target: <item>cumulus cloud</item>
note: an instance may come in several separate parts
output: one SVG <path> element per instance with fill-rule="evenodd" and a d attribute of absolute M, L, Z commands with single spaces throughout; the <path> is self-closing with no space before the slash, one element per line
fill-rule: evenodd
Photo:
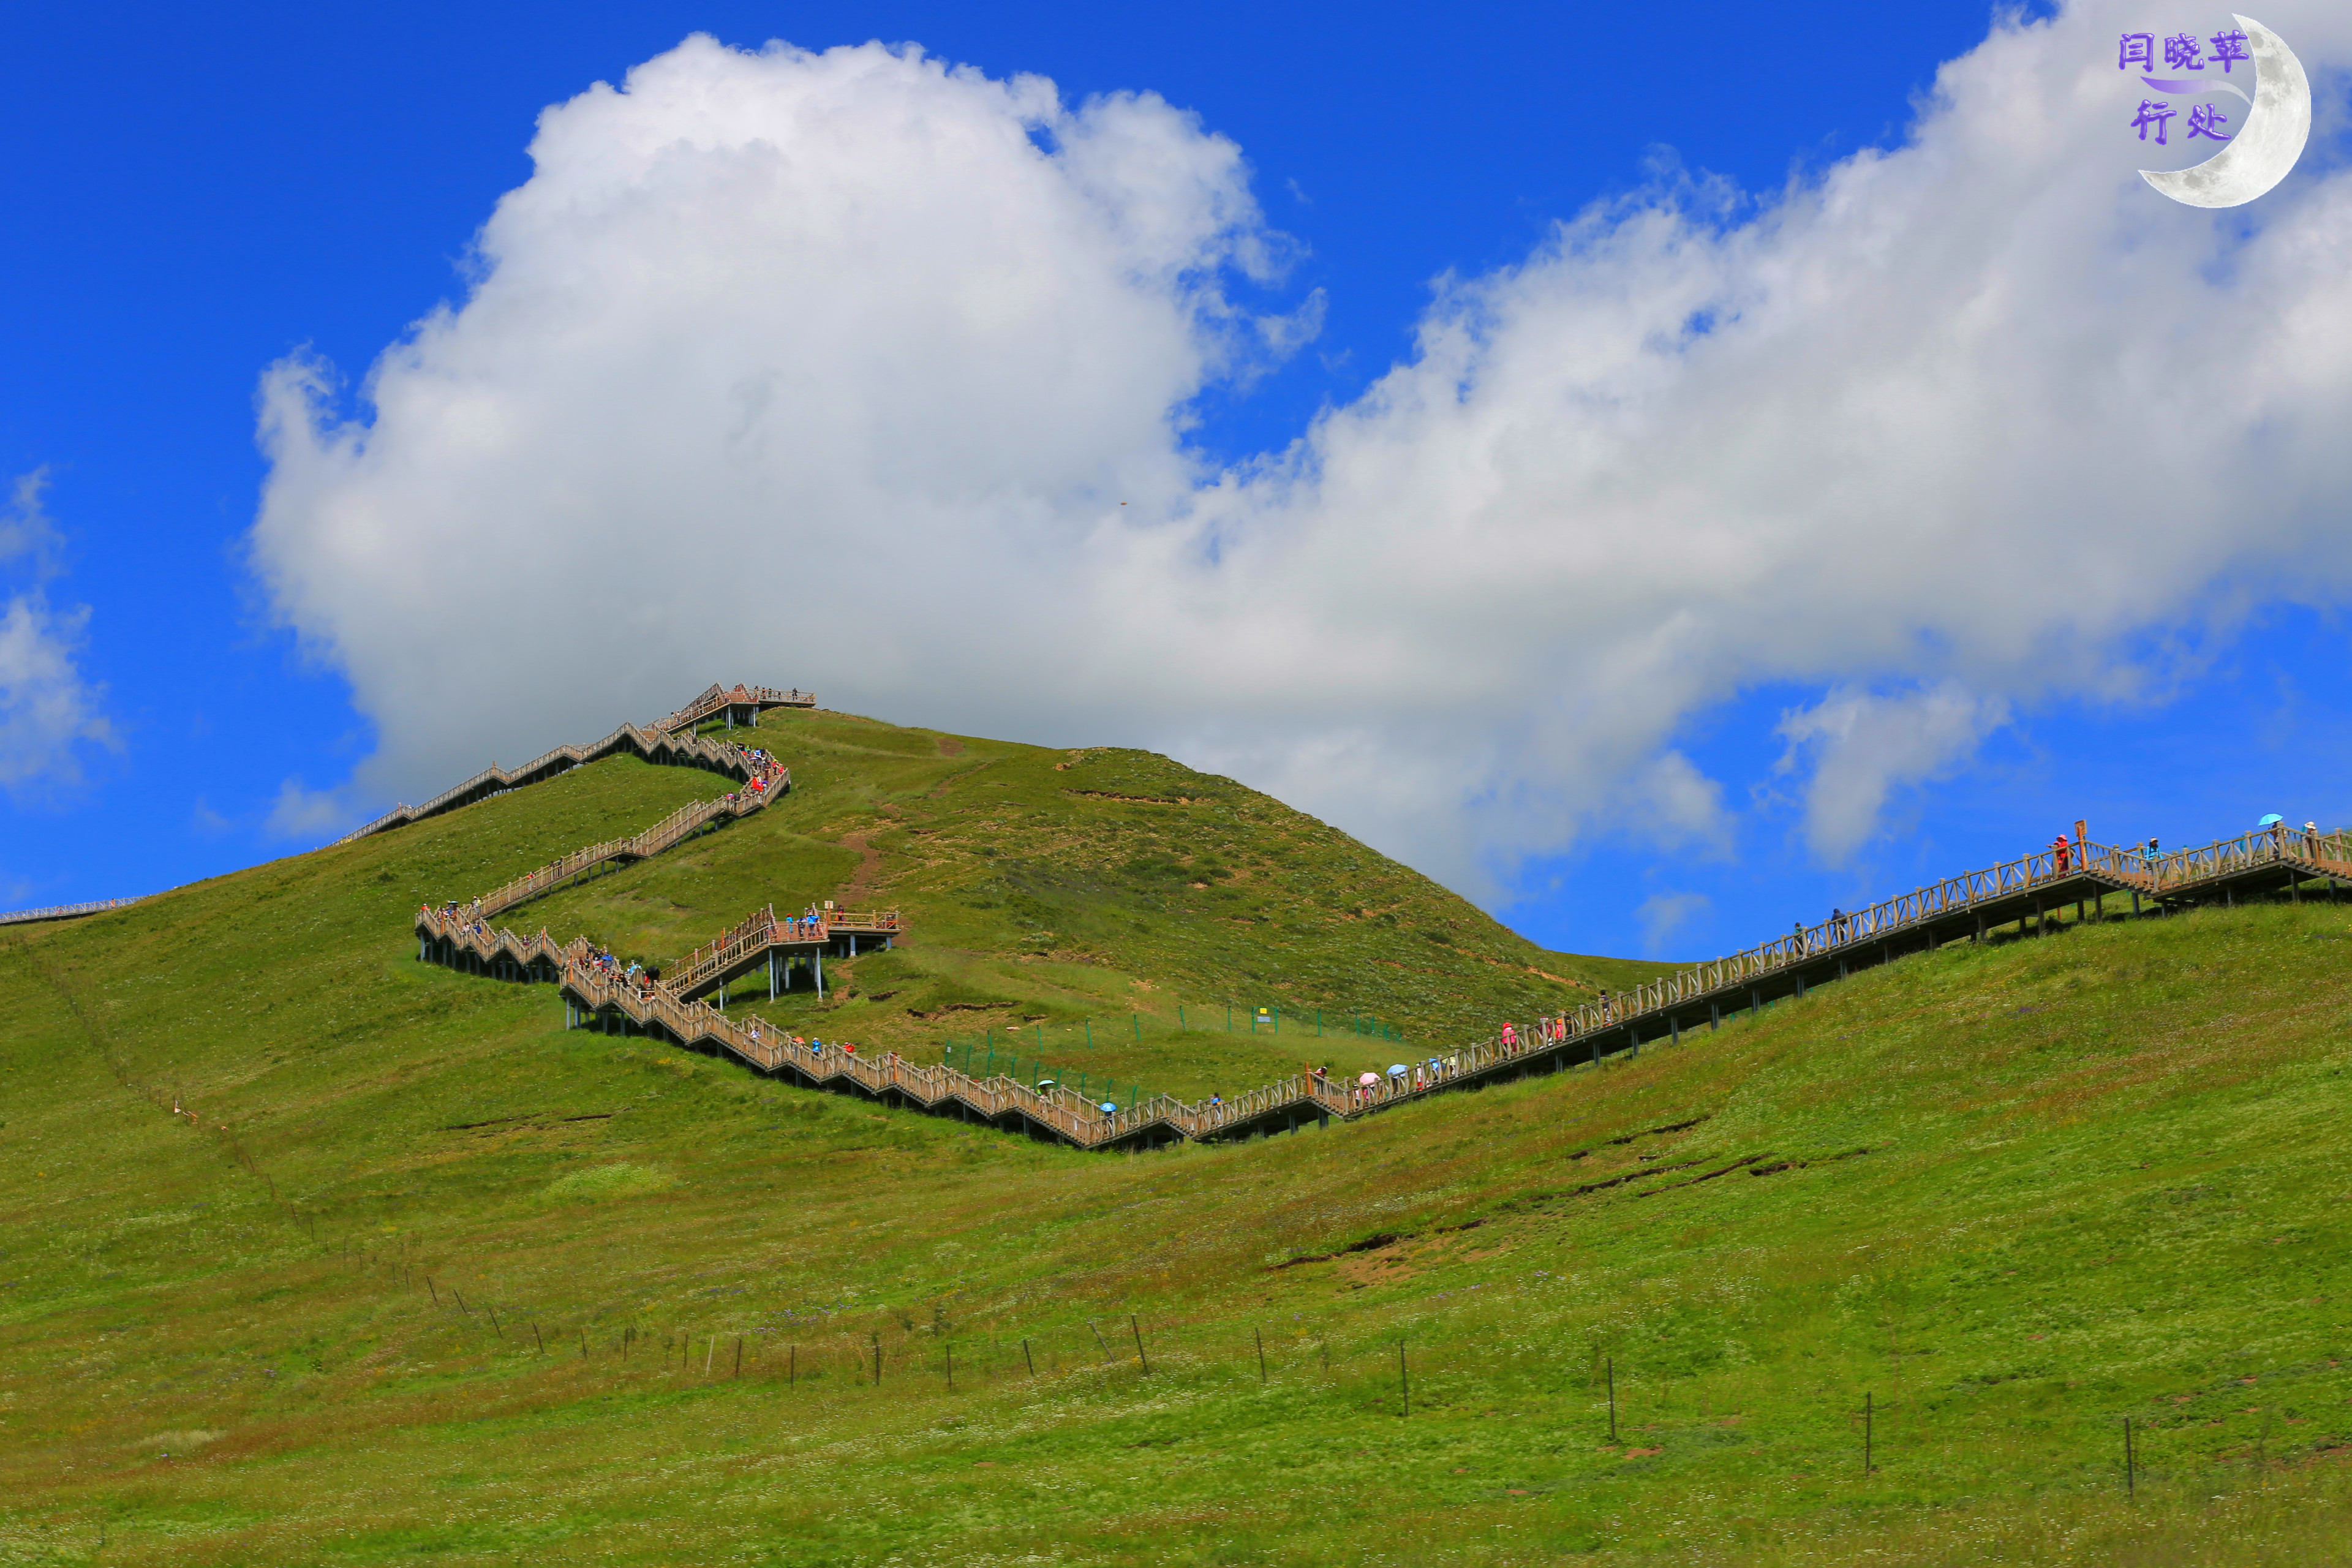
<path fill-rule="evenodd" d="M 1635 918 L 1642 929 L 1644 953 L 1654 958 L 1661 955 L 1677 934 L 1711 913 L 1713 901 L 1704 894 L 1686 892 L 1658 892 L 1648 897 L 1635 909 Z"/>
<path fill-rule="evenodd" d="M 1249 779 L 1468 888 L 1603 822 L 1720 844 L 1722 794 L 1676 748 L 1693 716 L 1769 682 L 1826 694 L 1783 730 L 1808 777 L 1811 841 L 1832 858 L 1866 838 L 1892 789 L 1958 764 L 2015 703 L 2137 688 L 2142 636 L 2268 599 L 2340 600 L 2352 567 L 2352 450 L 2338 435 L 2352 414 L 2352 192 L 2326 118 L 2307 167 L 2255 209 L 2220 216 L 2171 205 L 2137 181 L 2112 54 L 2127 13 L 2104 2 L 1996 24 L 1979 47 L 1940 68 L 1908 137 L 1757 198 L 1674 170 L 1563 225 L 1518 266 L 1440 283 L 1411 357 L 1281 452 L 1212 474 L 1185 445 L 1189 402 L 1307 341 L 1318 300 L 1268 320 L 1237 304 L 1286 254 L 1255 208 L 1240 149 L 1148 94 L 1063 104 L 1053 89 L 884 49 L 732 51 L 698 38 L 543 115 L 531 174 L 484 226 L 470 291 L 383 353 L 347 416 L 328 366 L 297 358 L 264 379 L 261 430 L 271 468 L 253 555 L 284 616 L 345 672 L 382 737 L 363 788 L 410 794 L 737 677 L 820 686 L 831 704 L 1038 741 L 1150 743 Z M 2324 83 L 2352 52 L 2352 16 L 2308 5 L 2276 24 Z"/>
<path fill-rule="evenodd" d="M 1812 769 L 1805 813 L 1807 837 L 1816 851 L 1832 861 L 1843 860 L 1869 837 L 1891 793 L 1900 785 L 1931 779 L 1969 760 L 1985 737 L 2009 721 L 2008 704 L 1997 698 L 1979 697 L 1948 681 L 1928 689 L 1887 696 L 1840 688 L 1811 708 L 1784 714 L 1778 731 L 1790 744 L 1779 767 L 1785 773 L 1809 753 Z"/>
<path fill-rule="evenodd" d="M 42 504 L 48 476 L 45 468 L 15 479 L 8 506 L 0 511 L 0 568 L 21 582 L 0 610 L 0 786 L 16 793 L 39 784 L 69 784 L 79 777 L 78 748 L 86 742 L 113 745 L 114 734 L 100 710 L 104 689 L 84 679 L 75 660 L 90 615 L 87 605 L 53 606 L 46 590 L 60 570 L 57 555 L 63 542 Z"/>
<path fill-rule="evenodd" d="M 283 839 L 317 839 L 348 827 L 358 815 L 350 802 L 347 792 L 341 789 L 311 790 L 296 778 L 285 779 L 265 822 L 265 831 L 271 837 Z M 209 828 L 218 819 L 199 803 L 198 826 Z"/>

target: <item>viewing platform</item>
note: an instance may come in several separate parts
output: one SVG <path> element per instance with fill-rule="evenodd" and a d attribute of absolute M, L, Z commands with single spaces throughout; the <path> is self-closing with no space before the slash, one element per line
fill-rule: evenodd
<path fill-rule="evenodd" d="M 813 693 L 739 684 L 729 689 L 714 684 L 684 708 L 656 722 L 653 727 L 664 731 L 687 729 L 714 716 L 720 716 L 730 731 L 740 717 L 746 723 L 755 721 L 761 712 L 778 707 L 814 709 L 817 697 Z"/>

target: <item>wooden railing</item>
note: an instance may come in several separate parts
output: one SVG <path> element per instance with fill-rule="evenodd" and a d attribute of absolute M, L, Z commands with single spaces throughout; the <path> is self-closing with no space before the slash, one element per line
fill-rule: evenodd
<path fill-rule="evenodd" d="M 2097 887 L 2175 896 L 2235 875 L 2281 863 L 2352 879 L 2352 833 L 2262 832 L 2163 856 L 2096 843 L 2069 844 L 1927 885 L 1559 1015 L 1549 1015 L 1387 1073 L 1360 1075 L 1355 1083 L 1296 1073 L 1234 1098 L 1187 1103 L 1167 1096 L 1108 1110 L 1057 1084 L 1027 1084 L 1009 1076 L 977 1078 L 948 1066 L 798 1043 L 767 1019 L 684 999 L 677 994 L 771 942 L 823 940 L 837 930 L 901 931 L 900 915 L 819 910 L 782 919 L 763 907 L 657 981 L 627 981 L 586 943 L 490 931 L 478 912 L 427 913 L 435 933 L 485 960 L 551 969 L 575 1007 L 621 1017 L 689 1045 L 719 1047 L 767 1072 L 790 1069 L 815 1083 L 851 1083 L 868 1094 L 896 1093 L 932 1110 L 958 1103 L 993 1121 L 1015 1114 L 1081 1148 L 1108 1148 L 1166 1136 L 1200 1140 L 1271 1125 L 1275 1118 L 1359 1117 L 1522 1068 L 1528 1058 L 1662 1020 L 1680 1008 L 1783 974 L 1796 966 L 1902 936 L 1935 921 L 2044 889 Z"/>
<path fill-rule="evenodd" d="M 720 710 L 747 706 L 761 710 L 783 706 L 814 708 L 816 701 L 814 694 L 793 689 L 787 690 L 739 684 L 731 689 L 724 689 L 715 683 L 687 706 L 655 722 L 655 728 L 665 731 L 689 727 Z"/>
<path fill-rule="evenodd" d="M 589 847 L 568 855 L 475 900 L 472 908 L 484 916 L 494 915 L 542 894 L 605 861 L 648 858 L 695 835 L 712 823 L 751 815 L 791 789 L 791 772 L 771 759 L 746 764 L 752 776 L 745 788 L 711 800 L 688 804 L 639 835 Z"/>
<path fill-rule="evenodd" d="M 792 1071 L 817 1084 L 849 1083 L 874 1096 L 896 1093 L 934 1110 L 957 1101 L 992 1121 L 1015 1114 L 1084 1149 L 1128 1143 L 1163 1130 L 1170 1136 L 1197 1139 L 1213 1136 L 1239 1118 L 1245 1101 L 1253 1117 L 1294 1104 L 1302 1115 L 1350 1114 L 1346 1097 L 1303 1074 L 1260 1089 L 1228 1106 L 1187 1106 L 1167 1096 L 1108 1110 L 1059 1085 L 1032 1086 L 1007 1076 L 976 1079 L 943 1063 L 919 1063 L 894 1053 L 862 1055 L 836 1045 L 803 1044 L 764 1019 L 678 998 L 661 984 L 629 984 L 593 961 L 567 969 L 562 984 L 569 1000 L 588 1014 L 625 1017 L 642 1029 L 656 1030 L 687 1046 L 720 1047 L 763 1072 Z"/>
<path fill-rule="evenodd" d="M 141 902 L 144 896 L 129 897 L 32 909 L 0 913 L 0 924 L 36 922 L 80 917 L 130 906 Z"/>
<path fill-rule="evenodd" d="M 707 703 L 706 713 L 733 702 L 761 707 L 815 704 L 814 694 L 738 686 L 727 693 L 715 686 L 680 712 L 646 726 L 624 724 L 601 740 L 583 745 L 559 746 L 511 770 L 492 765 L 417 805 L 401 805 L 334 842 L 343 844 L 537 782 L 584 763 L 628 751 L 650 761 L 703 766 L 748 781 L 753 776 L 742 749 L 723 739 L 669 733 L 672 728 L 689 728 L 694 720 L 685 716 Z"/>
<path fill-rule="evenodd" d="M 906 922 L 898 911 L 856 912 L 814 907 L 801 916 L 777 917 L 772 905 L 754 911 L 714 942 L 696 950 L 665 973 L 664 983 L 682 994 L 771 947 L 829 942 L 835 933 L 878 934 L 894 936 L 906 931 Z"/>
<path fill-rule="evenodd" d="M 1350 1083 L 1297 1073 L 1236 1097 L 1188 1104 L 1167 1096 L 1108 1110 L 1058 1085 L 971 1076 L 951 1067 L 799 1044 L 766 1020 L 687 999 L 686 994 L 773 946 L 828 942 L 835 933 L 897 935 L 906 928 L 899 911 L 850 911 L 820 907 L 782 918 L 766 905 L 654 979 L 625 977 L 583 939 L 566 942 L 489 928 L 488 919 L 607 860 L 657 854 L 719 817 L 758 810 L 790 784 L 788 773 L 729 745 L 686 737 L 675 743 L 715 747 L 713 763 L 761 786 L 682 808 L 643 834 L 580 849 L 467 905 L 419 911 L 419 937 L 484 963 L 559 978 L 573 1007 L 620 1017 L 691 1045 L 714 1045 L 768 1072 L 789 1068 L 815 1082 L 849 1081 L 870 1094 L 898 1093 L 929 1108 L 958 1102 L 993 1121 L 1015 1113 L 1081 1147 L 1100 1148 L 1166 1134 L 1200 1140 L 1300 1116 L 1352 1118 L 1514 1070 L 1534 1055 L 1563 1060 L 1568 1047 L 1621 1032 L 1637 1045 L 1643 1026 L 1675 1028 L 1685 1009 L 1759 989 L 1802 966 L 1880 945 L 1977 910 L 1979 933 L 1985 909 L 2047 890 L 2116 890 L 2172 900 L 2226 885 L 2231 878 L 2276 872 L 2352 880 L 2352 829 L 2324 834 L 2280 826 L 2164 855 L 2078 839 L 1939 881 L 1793 930 L 1791 933 L 1519 1026 Z M 756 688 L 713 689 L 664 724 L 683 724 L 729 703 L 802 695 Z"/>
<path fill-rule="evenodd" d="M 2283 823 L 2202 847 L 2164 855 L 2151 866 L 2156 890 L 2167 894 L 2192 889 L 2196 885 L 2275 866 L 2301 867 L 2318 876 L 2352 879 L 2352 830 L 2320 831 L 2292 827 Z"/>

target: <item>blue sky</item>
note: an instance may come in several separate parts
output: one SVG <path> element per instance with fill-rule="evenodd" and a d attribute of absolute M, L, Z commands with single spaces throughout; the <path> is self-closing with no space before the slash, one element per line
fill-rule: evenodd
<path fill-rule="evenodd" d="M 1278 267 L 1217 249 L 1222 308 L 1297 330 L 1241 374 L 1174 367 L 1182 430 L 1171 451 L 1103 458 L 1103 473 L 1190 465 L 1160 500 L 1170 518 L 1198 518 L 1221 472 L 1236 493 L 1332 411 L 1353 413 L 1394 365 L 1425 363 L 1435 279 L 1466 280 L 1504 322 L 1517 286 L 1581 213 L 1677 208 L 1721 249 L 1728 298 L 1745 289 L 1738 234 L 1767 248 L 1777 192 L 1853 171 L 1854 203 L 1917 204 L 1865 180 L 1869 149 L 1903 149 L 1938 68 L 1986 42 L 1984 6 L 1180 6 L 646 5 L 251 9 L 220 19 L 167 8 L 57 8 L 0 21 L 15 86 L 0 105 L 1 176 L 18 241 L 0 253 L 0 458 L 6 477 L 46 474 L 37 504 L 50 543 L 0 562 L 0 589 L 38 596 L 88 705 L 8 712 L 0 822 L 0 908 L 146 892 L 301 848 L 436 777 L 649 716 L 711 678 L 806 685 L 882 716 L 1060 743 L 1152 743 L 1272 788 L 1465 889 L 1538 941 L 1569 949 L 1696 956 L 1766 937 L 1794 919 L 2033 847 L 2081 816 L 2100 837 L 2182 842 L 2238 830 L 2263 810 L 2345 821 L 2347 692 L 2340 560 L 2290 533 L 2260 557 L 2150 543 L 2212 523 L 2212 497 L 2130 491 L 2051 560 L 2027 549 L 1952 595 L 1999 598 L 2002 581 L 2150 560 L 2147 611 L 2021 624 L 1924 615 L 1849 646 L 1790 652 L 1769 623 L 1725 637 L 1640 726 L 1589 716 L 1614 654 L 1529 647 L 1521 668 L 1461 698 L 1468 727 L 1381 730 L 1376 704 L 1339 691 L 1310 649 L 1275 647 L 1203 709 L 1107 659 L 1095 684 L 1021 704 L 969 704 L 919 658 L 891 678 L 828 662 L 822 638 L 672 639 L 658 659 L 619 649 L 571 660 L 559 715 L 393 648 L 343 595 L 304 599 L 284 574 L 356 509 L 390 506 L 340 469 L 289 494 L 277 573 L 257 571 L 252 531 L 272 467 L 255 439 L 261 378 L 297 353 L 336 366 L 332 418 L 367 418 L 358 378 L 439 301 L 460 305 L 484 266 L 470 247 L 501 197 L 530 181 L 535 117 L 705 31 L 728 46 L 911 43 L 992 79 L 1050 78 L 1065 104 L 1142 90 L 1198 119 L 1146 127 L 1171 157 L 1228 142 Z M 2124 206 L 2137 230 L 2113 254 L 2178 253 L 2180 287 L 2294 291 L 2263 271 L 2260 218 L 2238 232 Z M 1922 714 L 1945 692 L 1951 722 L 1860 784 L 1843 829 L 1821 778 L 1839 714 Z M 1205 538 L 1276 537 L 1332 512 L 1290 480 L 1244 498 Z M 1265 582 L 1253 620 L 1345 616 L 1305 555 Z M 2341 476 L 2317 458 L 2289 486 L 2232 492 L 2253 510 L 2341 517 Z M 1874 543 L 1839 533 L 1787 570 L 1837 574 L 1909 549 L 1899 507 Z M 467 712 L 445 746 L 417 741 L 380 694 L 403 670 L 412 708 Z M 2215 463 L 2262 461 L 2260 410 L 2214 415 Z M 862 612 L 877 636 L 968 613 L 920 595 Z M 1921 295 L 1931 331 L 1969 332 L 1966 281 Z M 2039 455 L 2052 489 L 2096 496 L 2097 465 L 2070 468 L 2063 441 Z M 2304 184 L 2334 178 L 2342 117 L 2326 106 Z M 2342 95 L 2333 35 L 2298 43 L 2328 105 Z M 1067 648 L 1031 631 L 1016 669 L 1092 653 L 1083 616 Z M 2283 185 L 2276 224 L 2334 222 L 2316 196 Z M 1486 760 L 1383 797 L 1436 752 Z M 519 450 L 495 478 L 527 496 L 547 459 Z M 2132 468 L 2128 417 L 2082 444 Z M 1564 576 L 1556 601 L 1569 616 L 1612 590 Z M 2008 653 L 1944 657 L 1938 647 L 2014 632 Z M 1972 458 L 1989 471 L 2021 459 L 1987 436 Z M 1376 580 L 1354 590 L 1389 621 L 1400 612 Z M 2117 12 L 2165 32 L 2210 17 Z M 2122 183 L 2139 151 L 2102 128 Z M 2335 297 L 2305 292 L 2324 346 Z M 1673 246 L 1611 279 L 1657 274 Z"/>

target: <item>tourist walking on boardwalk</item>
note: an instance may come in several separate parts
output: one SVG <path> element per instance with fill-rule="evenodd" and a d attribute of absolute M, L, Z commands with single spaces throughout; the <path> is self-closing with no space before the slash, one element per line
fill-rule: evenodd
<path fill-rule="evenodd" d="M 2054 868 L 2055 872 L 2063 875 L 2069 868 L 2071 843 L 2063 831 L 2053 839 L 2053 849 Z"/>

